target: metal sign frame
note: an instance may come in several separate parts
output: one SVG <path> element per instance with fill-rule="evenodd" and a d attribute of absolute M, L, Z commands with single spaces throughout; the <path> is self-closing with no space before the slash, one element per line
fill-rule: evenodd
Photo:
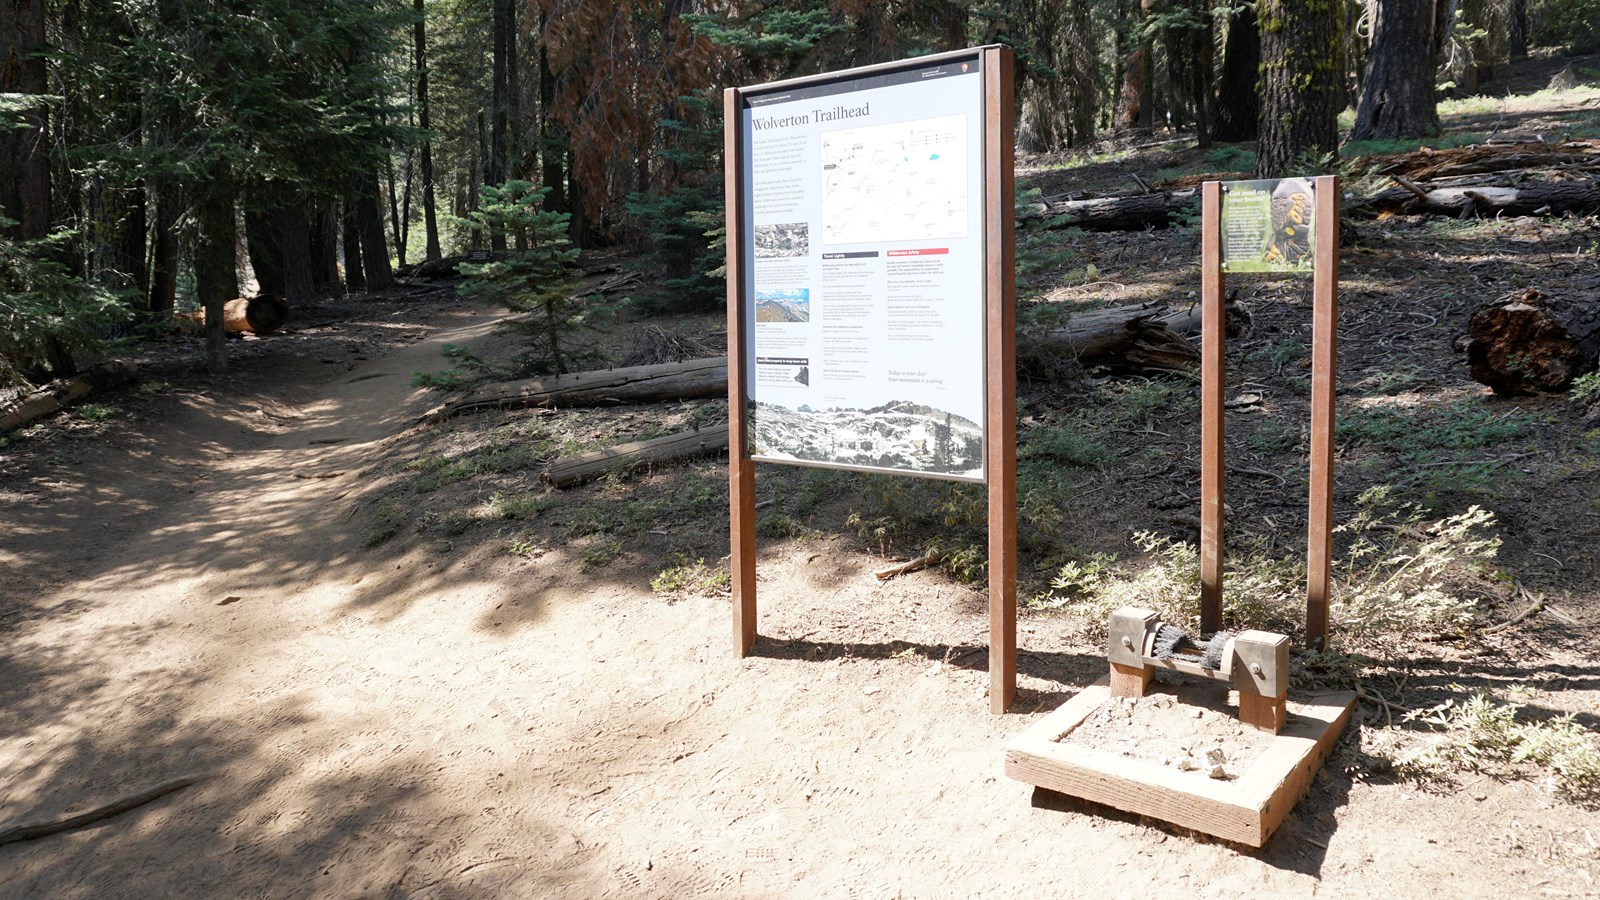
<path fill-rule="evenodd" d="M 984 113 L 982 138 L 984 330 L 984 481 L 988 486 L 990 646 L 990 707 L 994 713 L 1003 713 L 1015 695 L 1016 639 L 1016 460 L 1014 249 L 1014 119 L 1013 58 L 1009 47 L 989 46 L 757 86 L 724 90 L 729 398 L 730 559 L 734 645 L 739 657 L 750 655 L 757 639 L 755 516 L 755 462 L 749 449 L 752 400 L 748 387 L 748 355 L 753 339 L 747 282 L 753 261 L 746 249 L 752 226 L 746 206 L 753 176 L 743 163 L 750 150 L 743 119 L 751 97 L 789 89 L 869 78 L 947 61 L 975 60 L 981 68 Z M 929 473 L 894 470 L 891 474 L 924 475 Z"/>

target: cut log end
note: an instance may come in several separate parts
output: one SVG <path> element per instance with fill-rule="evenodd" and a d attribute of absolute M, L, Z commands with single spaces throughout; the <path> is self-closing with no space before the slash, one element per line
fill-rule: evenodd
<path fill-rule="evenodd" d="M 1469 319 L 1466 347 L 1470 377 L 1492 388 L 1499 395 L 1513 395 L 1530 392 L 1566 390 L 1577 377 L 1594 370 L 1600 355 L 1600 304 L 1590 300 L 1576 302 L 1557 298 L 1538 289 L 1528 288 L 1478 308 Z"/>

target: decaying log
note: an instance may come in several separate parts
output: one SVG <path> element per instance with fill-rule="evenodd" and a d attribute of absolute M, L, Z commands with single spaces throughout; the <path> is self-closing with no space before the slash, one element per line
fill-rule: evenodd
<path fill-rule="evenodd" d="M 1571 179 L 1559 181 L 1528 182 L 1515 187 L 1493 186 L 1459 186 L 1431 188 L 1423 184 L 1424 197 L 1415 196 L 1416 186 L 1390 188 L 1371 198 L 1367 205 L 1374 210 L 1394 212 L 1492 216 L 1497 214 L 1514 215 L 1538 215 L 1571 213 L 1586 214 L 1600 210 L 1600 183 L 1592 179 Z"/>
<path fill-rule="evenodd" d="M 1076 200 L 1047 200 L 1036 203 L 1018 218 L 1023 221 L 1043 219 L 1049 229 L 1075 227 L 1093 231 L 1135 231 L 1150 228 L 1165 228 L 1179 215 L 1198 206 L 1198 192 L 1192 188 L 1168 192 L 1144 193 L 1130 196 L 1093 198 Z"/>
<path fill-rule="evenodd" d="M 888 567 L 874 571 L 874 578 L 881 582 L 895 577 L 924 569 L 937 564 L 945 558 L 945 552 L 938 550 L 934 550 L 922 556 Z"/>
<path fill-rule="evenodd" d="M 226 302 L 223 308 L 223 325 L 226 332 L 232 334 L 252 333 L 259 335 L 270 333 L 283 325 L 289 319 L 289 307 L 285 299 L 279 296 L 262 296 L 253 298 L 238 298 Z"/>
<path fill-rule="evenodd" d="M 711 357 L 672 363 L 628 367 L 515 381 L 490 386 L 439 405 L 419 418 L 418 424 L 430 424 L 456 415 L 490 409 L 548 408 L 658 402 L 726 396 L 726 357 Z M 1164 371 L 1190 370 L 1198 361 L 1198 352 L 1182 335 L 1199 330 L 1200 316 L 1198 307 L 1171 313 L 1153 304 L 1101 308 L 1075 314 L 1067 327 L 1019 347 L 1019 360 L 1025 363 L 1049 360 L 1065 355 L 1087 361 L 1120 363 L 1136 368 Z"/>
<path fill-rule="evenodd" d="M 556 459 L 540 477 L 543 482 L 559 489 L 599 478 L 612 472 L 629 471 L 668 461 L 702 456 L 727 450 L 729 440 L 727 422 L 672 435 L 619 445 L 602 450 Z"/>
<path fill-rule="evenodd" d="M 404 276 L 429 279 L 443 279 L 460 277 L 457 268 L 460 264 L 470 261 L 467 255 L 457 255 L 442 258 L 438 260 L 421 262 L 396 273 Z"/>
<path fill-rule="evenodd" d="M 725 356 L 674 363 L 630 367 L 521 380 L 494 385 L 448 402 L 424 414 L 418 424 L 425 424 L 467 412 L 488 409 L 610 405 L 626 403 L 646 403 L 726 395 L 727 364 Z"/>
<path fill-rule="evenodd" d="M 72 378 L 53 382 L 31 393 L 15 405 L 0 414 L 0 434 L 6 433 L 82 399 L 95 390 L 113 387 L 135 379 L 137 372 L 134 363 L 118 360 L 98 364 L 83 373 Z"/>
<path fill-rule="evenodd" d="M 1590 284 L 1587 296 L 1580 286 L 1572 285 L 1573 293 L 1560 296 L 1530 287 L 1476 309 L 1469 320 L 1466 347 L 1470 376 L 1499 394 L 1510 395 L 1531 391 L 1559 391 L 1567 388 L 1579 376 L 1595 370 L 1600 359 L 1600 296 L 1595 295 L 1600 283 Z"/>

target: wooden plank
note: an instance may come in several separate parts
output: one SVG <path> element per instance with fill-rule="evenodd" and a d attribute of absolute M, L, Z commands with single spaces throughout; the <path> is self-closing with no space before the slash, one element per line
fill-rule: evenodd
<path fill-rule="evenodd" d="M 1013 59 L 1009 48 L 989 48 L 983 52 L 985 102 L 986 294 L 986 423 L 987 437 L 985 471 L 988 488 L 989 605 L 990 616 L 989 691 L 991 713 L 1003 715 L 1016 694 L 1016 374 L 1014 280 L 1014 131 Z"/>
<path fill-rule="evenodd" d="M 1224 499 L 1223 485 L 1225 348 L 1226 327 L 1224 291 L 1225 285 L 1221 256 L 1221 183 L 1209 180 L 1202 185 L 1202 342 L 1201 512 L 1201 634 L 1212 634 L 1222 628 L 1222 606 Z"/>
<path fill-rule="evenodd" d="M 1152 763 L 1060 742 L 1112 697 L 1106 679 L 1102 679 L 1035 724 L 1006 747 L 1005 774 L 1018 780 L 1253 847 L 1262 847 L 1306 790 L 1342 732 L 1356 698 L 1351 691 L 1289 703 L 1291 718 L 1272 744 L 1233 781 L 1213 780 Z"/>
<path fill-rule="evenodd" d="M 1121 698 L 1137 698 L 1143 696 L 1154 673 L 1153 666 L 1131 666 L 1114 662 L 1110 663 L 1109 688 L 1111 696 Z"/>
<path fill-rule="evenodd" d="M 736 654 L 743 658 L 753 649 L 757 634 L 754 465 L 749 456 L 747 435 L 748 405 L 744 388 L 746 351 L 750 337 L 744 327 L 743 197 L 747 188 L 743 179 L 742 102 L 738 88 L 728 88 L 724 94 L 725 145 L 724 150 L 726 213 L 727 311 L 729 351 L 727 358 L 727 385 L 729 404 L 730 563 L 733 635 Z"/>
<path fill-rule="evenodd" d="M 1266 752 L 1242 775 L 1236 786 L 1242 795 L 1259 799 L 1261 838 L 1255 846 L 1262 845 L 1281 824 L 1298 801 L 1307 792 L 1316 773 L 1326 761 L 1345 727 L 1356 700 L 1355 692 L 1340 692 L 1289 703 L 1290 718 Z"/>
<path fill-rule="evenodd" d="M 1338 176 L 1319 176 L 1315 183 L 1315 201 L 1312 376 L 1307 576 L 1307 645 L 1315 650 L 1324 647 L 1328 634 L 1331 575 L 1333 470 L 1338 303 L 1339 185 Z"/>

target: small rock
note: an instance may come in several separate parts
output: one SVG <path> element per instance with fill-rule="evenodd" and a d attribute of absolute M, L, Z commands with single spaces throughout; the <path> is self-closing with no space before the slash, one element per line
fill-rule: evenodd
<path fill-rule="evenodd" d="M 1223 750 L 1219 747 L 1210 748 L 1206 753 L 1206 758 L 1209 763 L 1216 766 L 1220 766 L 1226 763 L 1226 758 Z"/>
<path fill-rule="evenodd" d="M 1192 718 L 1199 719 L 1203 716 L 1203 710 L 1197 708 L 1191 711 Z"/>
<path fill-rule="evenodd" d="M 1198 768 L 1195 762 L 1192 758 L 1186 756 L 1177 761 L 1177 768 L 1181 771 L 1193 771 Z"/>
<path fill-rule="evenodd" d="M 1208 772 L 1210 778 L 1219 780 L 1227 778 L 1227 773 L 1222 765 L 1213 765 Z"/>

